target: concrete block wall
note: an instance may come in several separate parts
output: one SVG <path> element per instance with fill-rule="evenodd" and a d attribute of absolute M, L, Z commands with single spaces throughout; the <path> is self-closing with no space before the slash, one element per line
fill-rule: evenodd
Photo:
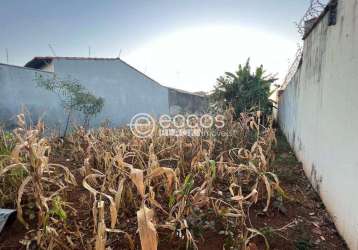
<path fill-rule="evenodd" d="M 170 114 L 172 115 L 181 114 L 202 114 L 207 112 L 209 104 L 209 100 L 208 97 L 189 93 L 180 90 L 169 88 L 168 91 L 169 91 L 168 95 L 169 105 Z"/>
<path fill-rule="evenodd" d="M 306 174 L 322 199 L 333 219 L 340 233 L 344 238 L 351 249 L 358 249 L 358 195 L 356 191 L 358 187 L 358 158 L 357 154 L 358 148 L 358 54 L 358 0 L 340 0 L 337 6 L 337 21 L 336 25 L 328 26 L 329 11 L 322 17 L 304 41 L 304 48 L 302 62 L 292 80 L 281 94 L 279 100 L 279 122 L 282 129 L 288 138 L 298 157 L 302 162 Z"/>

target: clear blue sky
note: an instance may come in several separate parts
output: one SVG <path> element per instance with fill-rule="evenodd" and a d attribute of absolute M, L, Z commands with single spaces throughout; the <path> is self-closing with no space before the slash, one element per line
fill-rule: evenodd
<path fill-rule="evenodd" d="M 126 58 L 133 64 L 166 84 L 181 87 L 180 81 L 189 77 L 185 77 L 186 69 L 174 64 L 176 75 L 161 76 L 156 68 L 160 68 L 163 62 L 146 59 L 146 64 L 141 64 L 140 59 L 143 48 L 151 48 L 153 53 L 161 54 L 160 48 L 155 46 L 161 38 L 171 44 L 177 42 L 168 38 L 179 39 L 175 32 L 181 32 L 181 39 L 185 39 L 185 34 L 192 35 L 193 31 L 184 33 L 192 28 L 197 28 L 200 35 L 200 27 L 210 28 L 205 32 L 212 33 L 211 27 L 232 27 L 239 27 L 272 35 L 293 44 L 300 41 L 295 27 L 294 22 L 300 19 L 308 6 L 310 0 L 158 0 L 136 0 L 132 1 L 112 0 L 64 0 L 60 1 L 48 0 L 1 0 L 0 15 L 0 62 L 6 62 L 5 47 L 9 52 L 9 64 L 22 65 L 35 56 L 43 56 L 52 55 L 48 43 L 53 46 L 58 56 L 88 56 L 88 46 L 91 46 L 92 56 L 101 57 L 117 57 L 121 49 L 121 57 Z M 295 50 L 291 52 L 286 51 L 281 55 L 284 61 L 294 54 Z M 195 91 L 186 79 L 185 87 Z M 245 58 L 235 58 L 237 64 L 242 63 Z M 210 46 L 208 53 L 221 48 Z M 195 48 L 186 47 L 182 49 L 195 51 Z M 195 53 L 190 53 L 187 58 L 195 57 Z M 165 61 L 166 66 L 172 62 Z M 239 41 L 236 47 L 240 47 Z"/>

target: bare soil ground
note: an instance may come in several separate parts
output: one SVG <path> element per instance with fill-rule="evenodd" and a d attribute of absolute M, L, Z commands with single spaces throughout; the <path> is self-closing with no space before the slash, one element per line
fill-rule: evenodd
<path fill-rule="evenodd" d="M 282 207 L 279 202 L 273 205 L 277 209 L 272 209 L 266 214 L 260 214 L 259 211 L 251 213 L 251 220 L 255 228 L 261 228 L 261 231 L 265 232 L 269 240 L 271 249 L 327 249 L 331 250 L 335 249 L 340 250 L 348 249 L 345 243 L 338 233 L 333 222 L 320 198 L 312 187 L 303 170 L 302 165 L 296 158 L 286 139 L 281 132 L 277 134 L 278 144 L 275 149 L 276 153 L 276 159 L 273 165 L 274 171 L 278 176 L 281 182 L 282 187 L 287 193 L 289 200 L 284 200 Z M 272 229 L 281 228 L 294 220 L 296 225 L 278 233 L 272 232 Z"/>
<path fill-rule="evenodd" d="M 341 250 L 348 249 L 344 242 L 339 235 L 332 221 L 319 197 L 313 189 L 303 171 L 302 166 L 297 160 L 293 152 L 282 134 L 278 132 L 278 144 L 275 148 L 276 155 L 276 159 L 272 166 L 280 179 L 282 188 L 286 191 L 287 198 L 282 201 L 278 200 L 273 200 L 273 207 L 266 213 L 262 212 L 262 204 L 257 204 L 251 208 L 247 223 L 257 229 L 266 236 L 270 245 L 270 249 L 296 249 L 300 250 L 317 249 Z M 201 232 L 197 235 L 199 249 L 212 250 L 230 249 L 228 237 L 224 235 L 222 229 L 219 227 L 214 230 L 208 230 Z M 17 221 L 7 228 L 6 228 L 0 237 L 0 249 L 25 249 L 19 242 L 24 236 L 25 230 L 21 224 Z M 81 207 L 75 208 L 83 211 L 77 215 L 83 217 L 83 223 L 86 224 L 86 218 L 90 218 L 91 202 L 86 192 L 83 188 L 79 187 L 68 194 L 71 200 L 76 201 L 82 200 Z M 176 240 L 170 237 L 164 237 L 164 232 L 159 231 L 161 241 L 158 248 L 162 250 L 169 249 L 185 249 L 185 245 L 181 244 Z M 264 240 L 257 238 L 250 246 L 250 250 L 265 249 Z M 65 165 L 68 165 L 62 157 L 54 160 Z M 128 221 L 129 224 L 133 223 L 133 236 L 136 228 L 135 221 Z M 117 249 L 123 249 L 127 247 L 124 243 L 123 247 Z"/>

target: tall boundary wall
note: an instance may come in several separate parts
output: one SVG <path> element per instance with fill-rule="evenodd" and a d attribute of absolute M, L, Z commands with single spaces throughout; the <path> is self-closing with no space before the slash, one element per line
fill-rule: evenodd
<path fill-rule="evenodd" d="M 350 249 L 358 250 L 358 111 L 358 0 L 338 0 L 336 25 L 328 25 L 332 13 L 326 10 L 304 39 L 303 56 L 297 71 L 287 86 L 279 95 L 279 108 L 278 117 L 280 126 L 294 150 L 299 160 L 303 163 L 304 171 L 319 194 L 332 217 L 340 233 L 346 241 Z"/>

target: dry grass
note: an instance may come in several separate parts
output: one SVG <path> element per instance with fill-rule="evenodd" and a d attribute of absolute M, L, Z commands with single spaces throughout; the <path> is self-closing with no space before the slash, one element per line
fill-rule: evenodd
<path fill-rule="evenodd" d="M 162 137 L 157 134 L 150 138 L 144 139 L 135 138 L 127 129 L 112 129 L 103 127 L 86 133 L 79 129 L 69 136 L 66 144 L 57 138 L 46 138 L 42 136 L 43 126 L 41 122 L 34 128 L 26 127 L 23 115 L 18 116 L 19 126 L 14 132 L 17 143 L 10 156 L 11 163 L 0 169 L 0 179 L 6 176 L 14 169 L 23 169 L 26 173 L 17 191 L 17 205 L 18 217 L 29 229 L 23 244 L 35 243 L 40 247 L 46 249 L 96 249 L 100 250 L 110 247 L 117 250 L 119 245 L 132 249 L 139 247 L 150 250 L 157 248 L 161 236 L 168 235 L 173 240 L 185 242 L 187 248 L 197 248 L 197 228 L 205 229 L 212 220 L 219 222 L 228 235 L 235 235 L 232 239 L 231 246 L 241 249 L 252 249 L 252 238 L 265 236 L 250 225 L 247 215 L 249 207 L 255 203 L 262 203 L 263 213 L 269 209 L 272 195 L 283 194 L 276 175 L 270 171 L 270 163 L 274 158 L 272 147 L 276 140 L 271 120 L 264 126 L 261 122 L 261 112 L 242 114 L 238 121 L 233 120 L 232 110 L 225 113 L 226 125 L 220 132 L 231 136 L 219 136 L 210 134 L 200 137 Z M 65 165 L 49 163 L 50 150 L 58 152 L 70 151 L 71 159 Z M 23 216 L 23 210 L 28 208 L 23 204 L 35 203 L 34 211 L 38 220 L 27 220 Z M 82 203 L 87 203 L 91 208 L 91 217 L 85 220 L 78 215 Z M 77 204 L 69 198 L 69 192 L 75 190 L 85 193 L 91 199 L 76 199 Z M 83 162 L 82 168 L 76 168 L 71 164 L 79 161 Z M 83 189 L 76 188 L 77 182 L 82 185 Z M 135 218 L 135 224 L 127 223 Z M 135 239 L 138 231 L 140 240 Z M 268 249 L 270 243 L 265 240 Z"/>

